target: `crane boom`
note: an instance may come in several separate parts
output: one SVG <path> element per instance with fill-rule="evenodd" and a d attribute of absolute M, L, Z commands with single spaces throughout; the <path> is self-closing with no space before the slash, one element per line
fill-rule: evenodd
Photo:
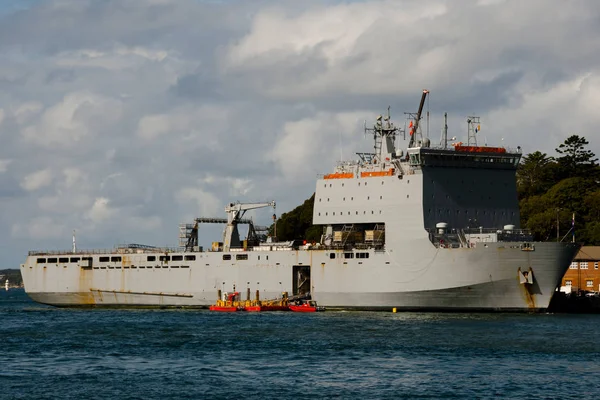
<path fill-rule="evenodd" d="M 417 133 L 417 129 L 418 129 L 422 113 L 426 97 L 429 92 L 428 90 L 423 90 L 423 91 L 419 107 L 416 116 L 413 129 L 410 140 L 409 145 L 409 147 L 413 147 L 415 142 L 415 137 Z"/>
<path fill-rule="evenodd" d="M 225 229 L 223 244 L 224 251 L 227 251 L 231 248 L 237 248 L 241 247 L 241 244 L 237 227 L 246 211 L 259 208 L 270 207 L 275 208 L 276 204 L 274 200 L 269 202 L 251 203 L 242 203 L 238 202 L 229 204 L 225 207 L 225 211 L 228 215 L 227 220 L 227 225 Z"/>

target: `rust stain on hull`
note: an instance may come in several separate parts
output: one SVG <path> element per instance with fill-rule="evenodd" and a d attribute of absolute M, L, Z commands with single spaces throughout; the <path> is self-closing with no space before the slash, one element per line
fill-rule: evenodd
<path fill-rule="evenodd" d="M 521 280 L 521 276 L 523 273 L 519 267 L 517 277 L 518 284 L 521 286 L 521 293 L 522 293 L 527 306 L 531 311 L 535 311 L 537 309 L 536 304 L 536 297 L 533 291 L 533 284 L 528 282 L 522 283 Z M 534 279 L 533 272 L 530 268 L 526 274 L 531 274 Z"/>

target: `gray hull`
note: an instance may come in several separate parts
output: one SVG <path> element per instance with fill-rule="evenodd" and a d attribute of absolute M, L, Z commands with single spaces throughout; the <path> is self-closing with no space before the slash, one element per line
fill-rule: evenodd
<path fill-rule="evenodd" d="M 344 251 L 315 251 L 307 250 L 268 253 L 276 266 L 249 263 L 245 266 L 225 264 L 206 266 L 222 256 L 218 253 L 206 256 L 201 265 L 193 262 L 186 270 L 173 265 L 141 269 L 121 266 L 110 269 L 83 269 L 76 265 L 39 266 L 33 256 L 22 267 L 27 293 L 37 302 L 59 306 L 156 307 L 206 307 L 215 303 L 218 291 L 239 291 L 244 300 L 249 287 L 252 299 L 257 288 L 262 299 L 281 297 L 282 292 L 294 293 L 294 268 L 301 265 L 310 267 L 310 284 L 312 297 L 321 305 L 331 308 L 350 309 L 450 310 L 523 311 L 539 311 L 547 308 L 559 282 L 579 247 L 575 244 L 536 243 L 535 251 L 522 251 L 516 243 L 495 243 L 471 249 L 436 249 L 429 243 L 414 263 L 407 257 L 396 258 L 385 252 L 369 252 L 370 257 L 364 260 L 342 258 Z M 533 284 L 522 283 L 520 271 L 533 273 Z"/>

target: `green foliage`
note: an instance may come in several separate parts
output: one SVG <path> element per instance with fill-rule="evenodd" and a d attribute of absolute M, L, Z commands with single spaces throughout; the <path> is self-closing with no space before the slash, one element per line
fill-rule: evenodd
<path fill-rule="evenodd" d="M 557 158 L 561 178 L 583 176 L 591 171 L 595 169 L 597 160 L 593 152 L 584 148 L 590 143 L 584 137 L 580 137 L 577 135 L 573 135 L 568 138 L 555 150 L 563 156 Z"/>
<path fill-rule="evenodd" d="M 548 157 L 547 154 L 537 151 L 524 157 L 517 171 L 517 189 L 520 197 L 527 197 L 542 194 L 552 186 L 556 172 L 556 163 L 552 157 Z"/>
<path fill-rule="evenodd" d="M 313 194 L 310 198 L 290 212 L 282 214 L 277 221 L 276 232 L 277 240 L 284 241 L 296 239 L 319 242 L 322 231 L 322 227 L 312 225 L 312 221 L 315 195 Z M 273 225 L 270 229 L 270 234 L 275 234 Z"/>
<path fill-rule="evenodd" d="M 584 148 L 589 144 L 585 138 L 574 135 L 565 140 L 556 150 L 560 156 L 555 159 L 537 151 L 524 157 L 517 171 L 517 186 L 520 204 L 522 226 L 531 230 L 537 240 L 555 240 L 557 221 L 561 238 L 568 233 L 572 226 L 572 218 L 575 213 L 575 232 L 577 240 L 589 245 L 600 245 L 600 191 L 599 170 L 594 153 Z"/>

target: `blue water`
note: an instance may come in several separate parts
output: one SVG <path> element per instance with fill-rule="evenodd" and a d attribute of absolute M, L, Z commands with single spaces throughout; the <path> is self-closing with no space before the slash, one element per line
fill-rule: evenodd
<path fill-rule="evenodd" d="M 20 290 L 0 291 L 0 399 L 46 398 L 51 399 L 152 399 L 343 398 L 522 398 L 535 399 L 600 397 L 600 315 L 433 314 L 406 313 L 330 312 L 311 314 L 279 313 L 250 313 L 222 314 L 206 311 L 166 310 L 144 310 L 60 309 L 36 305 Z"/>

